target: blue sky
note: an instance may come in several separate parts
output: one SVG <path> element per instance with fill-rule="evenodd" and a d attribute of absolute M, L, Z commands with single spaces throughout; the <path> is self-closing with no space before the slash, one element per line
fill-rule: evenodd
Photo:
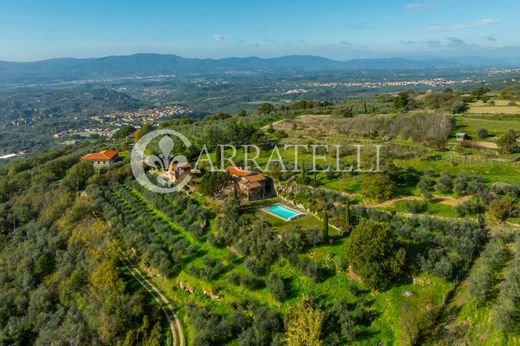
<path fill-rule="evenodd" d="M 455 1 L 331 0 L 261 0 L 208 0 L 170 1 L 138 0 L 0 0 L 0 60 L 16 60 L 23 61 L 57 57 L 93 57 L 148 52 L 176 54 L 187 57 L 204 57 L 255 56 L 268 57 L 295 54 L 309 54 L 341 59 L 401 56 L 479 56 L 520 57 L 520 4 L 519 0 L 485 1 L 459 0 Z"/>

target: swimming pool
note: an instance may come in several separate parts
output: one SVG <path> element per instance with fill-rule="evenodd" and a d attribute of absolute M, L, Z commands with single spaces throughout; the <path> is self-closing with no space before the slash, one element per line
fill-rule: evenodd
<path fill-rule="evenodd" d="M 278 217 L 286 221 L 292 220 L 302 215 L 302 213 L 296 211 L 279 204 L 276 204 L 264 209 L 266 212 L 273 215 Z"/>

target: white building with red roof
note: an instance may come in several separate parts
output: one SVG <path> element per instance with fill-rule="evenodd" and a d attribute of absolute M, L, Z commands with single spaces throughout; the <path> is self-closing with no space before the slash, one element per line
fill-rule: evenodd
<path fill-rule="evenodd" d="M 98 168 L 108 167 L 112 164 L 115 163 L 118 158 L 118 150 L 108 149 L 110 150 L 103 150 L 97 153 L 90 153 L 83 156 L 80 160 L 83 161 L 88 161 L 93 162 L 94 166 Z"/>

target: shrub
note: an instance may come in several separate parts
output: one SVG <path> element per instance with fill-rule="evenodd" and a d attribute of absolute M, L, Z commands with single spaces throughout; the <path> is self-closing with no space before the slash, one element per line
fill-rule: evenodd
<path fill-rule="evenodd" d="M 501 152 L 504 154 L 511 154 L 516 153 L 520 151 L 520 147 L 518 144 L 518 136 L 516 132 L 512 129 L 511 128 L 508 132 L 499 138 L 497 143 L 499 147 Z"/>
<path fill-rule="evenodd" d="M 434 182 L 430 175 L 424 175 L 420 180 L 417 186 L 419 189 L 423 197 L 427 200 L 431 200 L 433 197 L 432 193 Z"/>
<path fill-rule="evenodd" d="M 283 278 L 278 275 L 274 273 L 271 273 L 268 278 L 266 283 L 268 288 L 271 293 L 277 300 L 282 301 L 287 297 L 287 291 L 285 283 Z"/>
<path fill-rule="evenodd" d="M 492 201 L 489 206 L 491 214 L 492 214 L 494 218 L 498 221 L 502 221 L 506 220 L 509 216 L 511 212 L 511 202 L 510 198 L 506 197 L 502 197 L 504 198 L 498 198 Z"/>
<path fill-rule="evenodd" d="M 489 133 L 488 130 L 484 128 L 479 128 L 481 129 L 478 129 L 476 133 L 479 138 L 484 139 L 489 137 Z"/>
<path fill-rule="evenodd" d="M 473 201 L 469 200 L 461 203 L 460 203 L 454 207 L 455 210 L 459 216 L 463 216 L 476 214 L 480 212 L 480 208 L 479 204 Z"/>
<path fill-rule="evenodd" d="M 443 173 L 439 178 L 436 183 L 435 187 L 439 192 L 447 194 L 447 193 L 451 193 L 453 188 L 453 180 L 450 174 L 448 173 Z"/>
<path fill-rule="evenodd" d="M 419 214 L 417 213 L 422 213 L 426 211 L 428 206 L 426 202 L 416 201 L 417 200 L 412 200 L 410 201 L 405 201 L 404 205 L 406 209 L 412 213 Z"/>
<path fill-rule="evenodd" d="M 453 190 L 457 195 L 461 196 L 466 192 L 467 186 L 467 175 L 463 172 L 461 172 L 453 181 Z"/>
<path fill-rule="evenodd" d="M 451 108 L 452 114 L 460 114 L 465 112 L 467 108 L 466 104 L 461 100 L 455 100 L 453 103 Z"/>

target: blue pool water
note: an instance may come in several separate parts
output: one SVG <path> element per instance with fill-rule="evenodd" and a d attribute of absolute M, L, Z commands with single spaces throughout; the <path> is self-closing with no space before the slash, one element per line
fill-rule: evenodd
<path fill-rule="evenodd" d="M 286 220 L 290 220 L 302 214 L 300 213 L 295 211 L 287 208 L 281 205 L 274 205 L 272 206 L 267 208 L 266 210 L 271 213 L 276 215 Z"/>

